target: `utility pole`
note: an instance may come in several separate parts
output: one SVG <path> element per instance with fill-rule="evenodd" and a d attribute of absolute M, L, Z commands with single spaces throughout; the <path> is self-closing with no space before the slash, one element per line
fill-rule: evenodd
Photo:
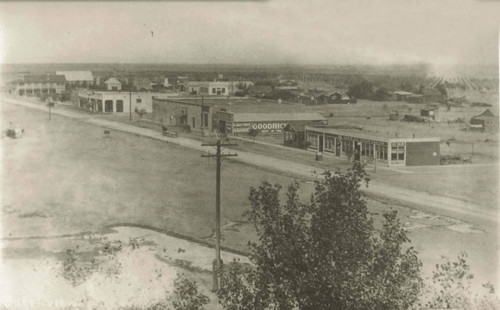
<path fill-rule="evenodd" d="M 200 125 L 201 123 L 201 135 L 203 138 L 204 134 L 204 125 L 207 125 L 205 124 L 204 123 L 204 96 L 201 96 L 201 117 L 200 121 L 201 119 Z"/>
<path fill-rule="evenodd" d="M 131 92 L 129 89 L 129 120 L 132 121 L 132 103 L 131 105 L 132 101 Z"/>
<path fill-rule="evenodd" d="M 222 157 L 238 156 L 236 153 L 232 154 L 221 154 L 221 147 L 236 146 L 238 145 L 229 143 L 221 144 L 220 137 L 215 144 L 211 143 L 203 143 L 202 146 L 216 146 L 216 155 L 202 155 L 202 157 L 215 157 L 217 162 L 216 167 L 216 209 L 215 216 L 216 226 L 215 230 L 216 234 L 216 258 L 213 265 L 213 291 L 216 292 L 222 287 L 221 280 L 222 262 L 220 256 L 220 187 L 221 161 Z"/>

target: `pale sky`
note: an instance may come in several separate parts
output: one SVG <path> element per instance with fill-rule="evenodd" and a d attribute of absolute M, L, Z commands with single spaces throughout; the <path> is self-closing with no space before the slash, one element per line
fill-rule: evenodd
<path fill-rule="evenodd" d="M 445 66 L 461 63 L 497 62 L 500 14 L 500 1 L 439 0 L 320 0 L 306 1 L 284 0 L 263 1 L 212 1 L 96 2 L 0 2 L 0 60 L 4 63 L 40 63 L 99 62 L 158 63 L 241 63 L 262 64 L 285 63 L 310 64 L 378 63 L 411 63 L 422 62 Z"/>

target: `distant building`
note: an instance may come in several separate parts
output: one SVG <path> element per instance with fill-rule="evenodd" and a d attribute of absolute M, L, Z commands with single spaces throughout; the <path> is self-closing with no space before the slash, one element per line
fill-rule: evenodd
<path fill-rule="evenodd" d="M 473 117 L 472 117 L 470 121 L 470 125 L 471 129 L 476 129 L 487 132 L 495 132 L 499 130 L 499 121 L 498 116 L 496 116 L 488 109 L 481 114 Z"/>
<path fill-rule="evenodd" d="M 398 101 L 408 101 L 409 97 L 414 95 L 413 93 L 404 91 L 396 91 L 394 92 L 393 93 L 393 100 Z"/>
<path fill-rule="evenodd" d="M 250 87 L 248 92 L 250 96 L 260 98 L 264 97 L 267 93 L 269 93 L 273 90 L 271 86 L 269 85 L 255 85 Z"/>
<path fill-rule="evenodd" d="M 433 165 L 440 165 L 440 138 L 405 138 L 401 137 L 397 138 L 366 134 L 356 131 L 351 131 L 325 127 L 308 127 L 305 128 L 305 135 L 309 150 L 322 153 L 326 156 L 332 156 L 342 158 L 348 158 L 350 157 L 354 159 L 358 156 L 359 160 L 390 166 L 410 166 Z"/>
<path fill-rule="evenodd" d="M 25 75 L 20 79 L 11 82 L 15 94 L 22 96 L 25 95 L 32 96 L 30 95 L 51 94 L 58 94 L 62 93 L 65 89 L 65 83 L 66 81 L 64 75 L 46 74 L 48 75 Z"/>
<path fill-rule="evenodd" d="M 436 102 L 440 103 L 441 102 L 445 102 L 446 100 L 445 96 L 443 96 L 439 90 L 435 88 L 425 88 L 427 89 L 423 89 L 422 94 L 424 98 L 424 103 L 429 103 Z"/>
<path fill-rule="evenodd" d="M 415 94 L 414 95 L 410 95 L 407 97 L 407 101 L 410 103 L 425 103 L 425 97 L 423 95 L 419 95 Z"/>
<path fill-rule="evenodd" d="M 106 90 L 115 91 L 120 91 L 122 88 L 122 83 L 118 80 L 116 78 L 112 77 L 105 81 L 104 83 L 106 86 Z"/>
<path fill-rule="evenodd" d="M 300 94 L 297 99 L 298 101 L 299 102 L 306 105 L 313 105 L 318 104 L 318 101 L 316 97 L 312 94 Z"/>
<path fill-rule="evenodd" d="M 351 98 L 348 96 L 339 92 L 329 92 L 331 93 L 323 94 L 317 97 L 317 100 L 318 104 L 347 104 L 351 103 Z"/>
<path fill-rule="evenodd" d="M 65 76 L 66 82 L 72 85 L 92 85 L 94 82 L 94 78 L 91 71 L 56 71 L 56 75 L 61 75 Z"/>
<path fill-rule="evenodd" d="M 266 99 L 276 100 L 281 101 L 279 100 L 288 101 L 296 101 L 299 95 L 294 93 L 292 90 L 280 89 L 276 89 L 266 94 L 262 97 Z"/>
<path fill-rule="evenodd" d="M 278 84 L 279 85 L 276 85 L 275 89 L 284 90 L 294 90 L 298 89 L 298 83 L 294 80 L 280 80 Z"/>
<path fill-rule="evenodd" d="M 217 81 L 213 82 L 209 82 L 208 85 L 208 94 L 211 95 L 228 96 L 233 94 L 231 87 L 231 82 L 223 81 Z"/>
<path fill-rule="evenodd" d="M 183 89 L 184 91 L 194 95 L 208 95 L 209 93 L 209 82 L 205 81 L 188 81 L 183 84 Z"/>
<path fill-rule="evenodd" d="M 149 91 L 153 90 L 153 86 L 155 85 L 149 78 L 145 77 L 135 77 L 132 83 L 135 90 L 140 91 Z"/>

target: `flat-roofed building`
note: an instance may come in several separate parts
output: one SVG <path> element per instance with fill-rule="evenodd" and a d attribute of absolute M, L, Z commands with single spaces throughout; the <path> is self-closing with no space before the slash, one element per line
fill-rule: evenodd
<path fill-rule="evenodd" d="M 201 99 L 176 99 L 153 97 L 153 121 L 172 126 L 184 126 L 189 125 L 190 128 L 197 130 L 202 129 L 213 130 L 213 114 L 214 108 L 213 104 L 206 103 Z"/>
<path fill-rule="evenodd" d="M 388 137 L 373 135 L 361 132 L 324 127 L 308 127 L 305 128 L 305 137 L 309 150 L 323 153 L 326 156 L 331 156 L 343 158 L 351 158 L 372 163 L 376 163 L 389 166 L 407 166 L 440 165 L 440 138 L 420 138 Z"/>
<path fill-rule="evenodd" d="M 246 134 L 252 129 L 257 130 L 263 134 L 281 134 L 284 127 L 291 123 L 298 122 L 307 122 L 307 125 L 326 124 L 327 120 L 319 113 L 245 113 L 237 111 L 239 103 L 246 103 L 245 106 L 250 106 L 257 103 L 251 100 L 227 99 L 201 98 L 153 98 L 153 120 L 172 125 L 188 125 L 193 129 L 200 129 L 212 131 L 223 132 L 229 134 Z M 231 113 L 230 109 L 236 109 Z M 263 102 L 257 102 L 259 105 Z"/>
<path fill-rule="evenodd" d="M 153 97 L 164 97 L 169 96 L 162 93 L 146 92 L 139 92 L 93 91 L 81 91 L 78 95 L 78 106 L 97 113 L 122 113 L 137 112 L 143 111 L 150 114 L 153 110 Z"/>

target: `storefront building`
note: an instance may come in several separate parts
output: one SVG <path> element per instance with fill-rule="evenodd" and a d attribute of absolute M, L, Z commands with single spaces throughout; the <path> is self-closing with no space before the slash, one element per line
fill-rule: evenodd
<path fill-rule="evenodd" d="M 305 130 L 307 149 L 313 151 L 320 152 L 327 156 L 333 156 L 347 158 L 358 159 L 364 162 L 379 164 L 390 166 L 407 166 L 440 165 L 440 138 L 395 138 L 372 136 L 356 132 L 345 131 L 331 128 L 306 127 Z"/>
<path fill-rule="evenodd" d="M 153 110 L 153 96 L 161 96 L 165 95 L 160 93 L 138 92 L 89 91 L 85 90 L 86 91 L 80 91 L 78 95 L 78 106 L 94 112 L 103 113 L 134 113 L 137 111 L 143 111 L 150 114 Z"/>
<path fill-rule="evenodd" d="M 204 103 L 203 100 L 184 100 L 180 99 L 174 100 L 155 97 L 153 99 L 153 114 L 152 121 L 161 123 L 172 126 L 185 126 L 189 125 L 190 128 L 195 130 L 206 129 L 211 131 L 213 128 L 212 120 L 213 116 L 213 106 Z"/>

